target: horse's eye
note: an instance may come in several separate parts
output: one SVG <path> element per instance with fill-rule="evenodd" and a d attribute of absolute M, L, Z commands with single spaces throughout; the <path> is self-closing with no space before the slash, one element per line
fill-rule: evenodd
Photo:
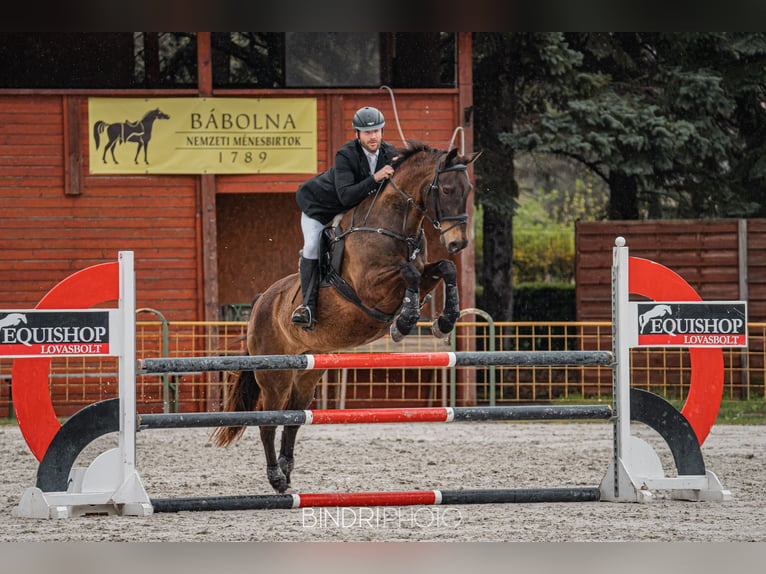
<path fill-rule="evenodd" d="M 442 185 L 441 188 L 443 194 L 446 195 L 450 195 L 454 192 L 454 188 L 452 186 L 448 186 Z"/>

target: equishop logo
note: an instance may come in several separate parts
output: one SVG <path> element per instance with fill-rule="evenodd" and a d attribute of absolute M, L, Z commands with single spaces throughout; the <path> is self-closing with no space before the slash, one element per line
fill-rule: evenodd
<path fill-rule="evenodd" d="M 637 313 L 639 333 L 638 343 L 648 345 L 654 344 L 698 346 L 739 346 L 745 344 L 747 332 L 745 303 L 735 302 L 680 302 L 678 303 L 639 303 Z"/>
<path fill-rule="evenodd" d="M 109 349 L 109 312 L 65 311 L 55 312 L 27 311 L 19 312 L 0 313 L 0 351 L 7 356 L 30 355 L 73 355 L 106 354 Z"/>

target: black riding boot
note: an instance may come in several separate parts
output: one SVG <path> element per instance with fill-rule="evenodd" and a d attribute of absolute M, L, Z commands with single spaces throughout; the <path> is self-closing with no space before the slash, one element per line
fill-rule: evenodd
<path fill-rule="evenodd" d="M 291 319 L 293 323 L 308 331 L 313 331 L 316 325 L 316 308 L 318 291 L 319 273 L 319 261 L 316 259 L 306 259 L 301 256 L 299 266 L 301 288 L 303 299 L 303 304 L 297 307 L 293 312 Z"/>

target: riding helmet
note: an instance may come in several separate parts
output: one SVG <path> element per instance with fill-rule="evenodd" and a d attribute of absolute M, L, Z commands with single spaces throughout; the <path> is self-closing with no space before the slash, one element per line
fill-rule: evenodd
<path fill-rule="evenodd" d="M 370 131 L 383 128 L 385 124 L 385 120 L 383 115 L 376 107 L 362 107 L 355 114 L 352 121 L 352 125 L 355 130 L 362 131 Z"/>

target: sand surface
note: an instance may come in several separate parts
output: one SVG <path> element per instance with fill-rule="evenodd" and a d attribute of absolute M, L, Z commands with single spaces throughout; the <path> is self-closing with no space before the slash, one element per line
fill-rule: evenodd
<path fill-rule="evenodd" d="M 26 488 L 35 484 L 37 465 L 17 426 L 1 426 L 0 437 L 0 541 L 152 541 L 447 541 L 579 542 L 588 541 L 727 541 L 731 542 L 766 541 L 766 426 L 717 426 L 702 447 L 705 462 L 734 497 L 729 503 L 672 501 L 662 491 L 652 504 L 623 504 L 602 502 L 358 508 L 159 513 L 149 517 L 89 516 L 58 520 L 16 518 L 12 511 Z M 299 433 L 293 485 L 298 493 L 483 488 L 514 488 L 599 486 L 611 457 L 612 432 L 609 423 L 580 423 L 384 424 L 304 427 Z M 207 429 L 146 430 L 137 435 L 137 465 L 148 494 L 154 498 L 184 496 L 270 494 L 258 432 L 249 428 L 241 442 L 227 450 L 209 445 Z M 672 469 L 669 452 L 659 437 L 644 425 L 634 425 L 634 433 L 656 447 L 666 468 Z M 95 455 L 116 445 L 116 434 L 96 440 L 82 453 L 77 466 L 87 466 Z"/>

